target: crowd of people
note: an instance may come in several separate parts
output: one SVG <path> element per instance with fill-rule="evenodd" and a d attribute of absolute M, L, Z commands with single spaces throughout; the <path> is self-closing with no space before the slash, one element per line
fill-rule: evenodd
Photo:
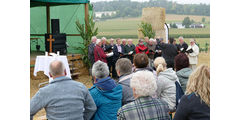
<path fill-rule="evenodd" d="M 89 59 L 92 64 L 91 69 L 93 80 L 93 85 L 89 90 L 81 83 L 66 77 L 66 71 L 62 62 L 57 60 L 53 61 L 50 65 L 50 76 L 54 79 L 48 85 L 42 88 L 31 98 L 30 111 L 31 120 L 40 109 L 45 108 L 47 119 L 52 120 L 101 120 L 145 120 L 149 119 L 166 120 L 210 120 L 210 70 L 208 66 L 204 65 L 200 65 L 196 68 L 198 52 L 198 48 L 195 44 L 195 40 L 191 39 L 189 47 L 184 41 L 183 37 L 179 37 L 179 44 L 172 38 L 169 39 L 169 43 L 164 43 L 162 38 L 153 39 L 149 38 L 140 39 L 138 44 L 135 46 L 130 39 L 116 39 L 116 44 L 114 44 L 114 39 L 110 39 L 110 43 L 106 43 L 106 38 L 98 39 L 93 36 L 92 42 L 89 46 Z M 176 83 L 179 83 L 180 87 L 185 93 L 181 98 L 179 104 L 177 100 L 177 88 Z M 176 114 L 172 118 L 172 113 Z"/>
<path fill-rule="evenodd" d="M 153 62 L 155 58 L 159 57 L 163 57 L 165 59 L 168 68 L 173 68 L 174 70 L 174 59 L 179 53 L 183 53 L 187 55 L 189 59 L 190 67 L 192 70 L 196 69 L 196 65 L 198 64 L 198 60 L 199 48 L 196 44 L 196 43 L 195 39 L 190 39 L 190 45 L 187 44 L 182 36 L 179 37 L 179 44 L 176 44 L 176 40 L 174 38 L 170 38 L 168 44 L 163 42 L 163 38 L 158 37 L 155 39 L 146 37 L 143 39 L 139 40 L 137 45 L 134 45 L 132 39 L 116 39 L 116 44 L 114 44 L 114 39 L 111 38 L 109 44 L 104 36 L 102 39 L 97 39 L 96 35 L 93 38 L 92 36 L 92 42 L 88 47 L 88 55 L 92 66 L 96 61 L 100 60 L 108 64 L 109 70 L 112 76 L 111 77 L 115 79 L 119 79 L 118 78 L 115 68 L 116 61 L 120 58 L 128 58 L 133 64 L 133 56 L 136 54 L 140 53 L 144 53 L 148 56 L 149 62 L 149 64 L 148 64 L 150 68 L 154 68 Z"/>

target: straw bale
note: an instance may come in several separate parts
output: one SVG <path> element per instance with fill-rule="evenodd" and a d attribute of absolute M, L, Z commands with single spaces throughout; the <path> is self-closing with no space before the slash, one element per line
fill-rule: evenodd
<path fill-rule="evenodd" d="M 156 33 L 156 36 L 160 36 L 165 40 L 166 38 L 164 26 L 165 22 L 165 8 L 155 7 L 151 7 L 149 8 L 143 8 L 142 13 L 142 21 L 148 23 L 150 23 L 151 24 L 153 29 Z"/>

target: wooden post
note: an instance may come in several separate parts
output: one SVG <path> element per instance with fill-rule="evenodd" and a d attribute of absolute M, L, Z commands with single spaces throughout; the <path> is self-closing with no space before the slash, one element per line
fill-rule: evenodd
<path fill-rule="evenodd" d="M 52 53 L 52 42 L 54 42 L 56 40 L 52 38 L 52 35 L 49 35 L 49 39 L 46 40 L 49 41 L 49 53 Z"/>
<path fill-rule="evenodd" d="M 87 32 L 87 28 L 86 24 L 90 23 L 89 22 L 89 7 L 88 9 L 89 4 L 87 3 L 83 4 L 85 5 L 85 29 Z"/>
<path fill-rule="evenodd" d="M 50 31 L 50 7 L 49 3 L 46 3 L 46 14 L 47 18 L 46 16 L 47 20 L 47 32 L 49 35 Z"/>

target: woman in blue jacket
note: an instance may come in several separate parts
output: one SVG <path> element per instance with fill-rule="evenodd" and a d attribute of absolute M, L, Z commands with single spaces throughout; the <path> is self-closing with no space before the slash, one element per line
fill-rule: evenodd
<path fill-rule="evenodd" d="M 92 74 L 94 78 L 94 84 L 89 90 L 92 97 L 97 107 L 97 110 L 93 118 L 95 120 L 116 120 L 117 118 L 117 112 L 120 107 L 121 107 L 122 95 L 122 86 L 117 84 L 116 83 L 114 80 L 109 77 L 108 78 L 109 72 L 109 70 L 107 64 L 103 62 L 99 61 L 95 62 L 92 69 Z"/>

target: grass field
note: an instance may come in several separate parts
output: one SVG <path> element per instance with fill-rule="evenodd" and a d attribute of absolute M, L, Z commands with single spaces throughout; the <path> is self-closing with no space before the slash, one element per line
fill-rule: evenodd
<path fill-rule="evenodd" d="M 138 26 L 141 22 L 141 18 L 139 17 L 137 18 L 125 18 L 111 19 L 109 20 L 96 22 L 96 27 L 100 28 L 99 29 L 99 33 L 98 36 L 102 36 L 121 35 L 137 35 L 138 33 Z M 189 16 L 191 20 L 192 19 L 197 22 L 201 22 L 201 21 L 203 17 L 206 18 L 206 28 L 190 29 L 192 28 L 186 29 L 180 29 L 170 28 L 169 32 L 171 33 L 169 34 L 210 34 L 210 26 L 209 28 L 210 17 L 208 16 L 199 16 L 187 15 L 183 15 L 167 14 L 166 17 L 166 23 L 177 22 L 182 22 L 183 18 Z"/>

